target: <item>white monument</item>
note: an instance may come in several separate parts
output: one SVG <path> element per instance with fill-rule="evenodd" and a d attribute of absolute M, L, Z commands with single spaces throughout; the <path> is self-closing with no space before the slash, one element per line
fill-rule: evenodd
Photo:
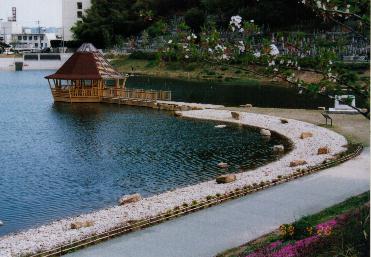
<path fill-rule="evenodd" d="M 356 107 L 356 100 L 354 95 L 336 95 L 335 98 L 335 104 L 334 108 L 329 108 L 329 112 L 332 113 L 350 113 L 348 114 L 354 113 L 358 113 L 355 109 L 350 106 Z M 348 103 L 350 104 L 345 104 Z"/>

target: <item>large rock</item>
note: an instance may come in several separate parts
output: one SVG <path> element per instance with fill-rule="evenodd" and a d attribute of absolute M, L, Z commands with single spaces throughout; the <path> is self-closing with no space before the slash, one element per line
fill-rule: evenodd
<path fill-rule="evenodd" d="M 237 112 L 231 112 L 231 114 L 232 118 L 236 120 L 240 120 L 240 114 Z"/>
<path fill-rule="evenodd" d="M 288 122 L 288 120 L 286 119 L 281 118 L 280 120 L 282 124 L 287 124 Z"/>
<path fill-rule="evenodd" d="M 330 153 L 330 149 L 326 146 L 327 147 L 320 147 L 318 150 L 318 155 L 329 154 Z"/>
<path fill-rule="evenodd" d="M 177 111 L 175 111 L 174 114 L 176 117 L 181 117 L 183 114 L 181 112 Z"/>
<path fill-rule="evenodd" d="M 142 200 L 142 198 L 140 194 L 135 194 L 131 195 L 126 195 L 120 198 L 119 201 L 119 205 L 124 205 L 126 204 L 138 202 L 138 201 Z"/>
<path fill-rule="evenodd" d="M 301 132 L 300 138 L 303 139 L 311 137 L 313 137 L 313 134 L 310 132 L 303 132 L 302 134 Z"/>
<path fill-rule="evenodd" d="M 216 182 L 219 184 L 230 183 L 236 181 L 236 175 L 232 174 L 225 174 L 227 175 L 222 175 L 216 178 Z"/>
<path fill-rule="evenodd" d="M 253 107 L 252 104 L 243 104 L 245 105 L 240 105 L 240 107 L 248 108 L 252 108 Z"/>
<path fill-rule="evenodd" d="M 271 134 L 270 130 L 265 129 L 261 129 L 260 131 L 260 135 L 267 137 L 270 137 L 271 135 Z"/>
<path fill-rule="evenodd" d="M 277 153 L 281 153 L 284 152 L 285 149 L 283 145 L 277 145 L 273 146 L 273 151 Z"/>
<path fill-rule="evenodd" d="M 73 229 L 79 229 L 93 226 L 94 224 L 94 222 L 92 221 L 85 221 L 81 222 L 75 222 L 71 223 L 70 228 Z"/>
<path fill-rule="evenodd" d="M 224 168 L 225 169 L 229 167 L 230 166 L 226 163 L 222 162 L 217 165 L 219 168 Z"/>
<path fill-rule="evenodd" d="M 308 163 L 304 160 L 295 160 L 290 162 L 290 167 L 294 167 L 304 165 Z"/>
<path fill-rule="evenodd" d="M 225 128 L 228 126 L 226 125 L 222 124 L 220 125 L 216 125 L 215 128 Z"/>

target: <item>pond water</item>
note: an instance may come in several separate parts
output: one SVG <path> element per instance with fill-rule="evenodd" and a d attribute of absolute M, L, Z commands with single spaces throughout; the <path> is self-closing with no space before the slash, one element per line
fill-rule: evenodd
<path fill-rule="evenodd" d="M 0 235 L 42 224 L 57 219 L 115 205 L 120 196 L 137 192 L 145 196 L 151 195 L 172 189 L 209 180 L 227 171 L 216 168 L 217 163 L 226 162 L 232 165 L 232 171 L 254 168 L 277 159 L 270 148 L 275 144 L 288 143 L 276 135 L 268 141 L 263 140 L 256 129 L 230 126 L 224 129 L 216 129 L 213 122 L 176 118 L 171 113 L 151 109 L 130 107 L 106 104 L 75 104 L 53 103 L 47 82 L 42 78 L 51 72 L 42 72 L 0 72 L 0 87 L 2 94 L 0 98 L 1 111 L 0 116 L 0 220 L 4 221 L 4 226 L 0 227 Z"/>
<path fill-rule="evenodd" d="M 226 84 L 211 82 L 205 82 L 185 81 L 173 79 L 167 79 L 148 77 L 129 77 L 127 84 L 128 87 L 172 91 L 172 97 L 174 101 L 220 104 L 227 106 L 238 106 L 244 104 L 251 104 L 257 107 L 290 108 L 316 109 L 320 106 L 329 107 L 334 107 L 334 102 L 326 97 L 318 95 L 299 94 L 295 88 L 268 84 L 262 84 L 252 81 L 241 83 L 236 83 L 230 82 Z"/>

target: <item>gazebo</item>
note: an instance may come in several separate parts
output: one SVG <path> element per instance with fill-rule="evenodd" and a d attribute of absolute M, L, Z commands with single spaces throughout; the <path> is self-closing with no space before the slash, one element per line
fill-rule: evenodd
<path fill-rule="evenodd" d="M 55 102 L 101 102 L 104 92 L 109 89 L 114 91 L 125 88 L 126 76 L 124 76 L 114 69 L 105 58 L 102 53 L 91 44 L 89 43 L 85 43 L 77 50 L 56 73 L 45 77 L 48 81 Z"/>

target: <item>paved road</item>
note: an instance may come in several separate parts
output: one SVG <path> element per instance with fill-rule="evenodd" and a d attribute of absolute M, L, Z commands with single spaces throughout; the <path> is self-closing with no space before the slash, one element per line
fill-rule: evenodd
<path fill-rule="evenodd" d="M 360 156 L 339 166 L 260 192 L 217 206 L 162 224 L 120 237 L 69 255 L 69 257 L 174 257 L 211 257 L 222 251 L 242 244 L 269 232 L 284 223 L 289 223 L 305 215 L 312 214 L 346 199 L 369 190 L 370 160 L 370 152 L 367 148 Z"/>

